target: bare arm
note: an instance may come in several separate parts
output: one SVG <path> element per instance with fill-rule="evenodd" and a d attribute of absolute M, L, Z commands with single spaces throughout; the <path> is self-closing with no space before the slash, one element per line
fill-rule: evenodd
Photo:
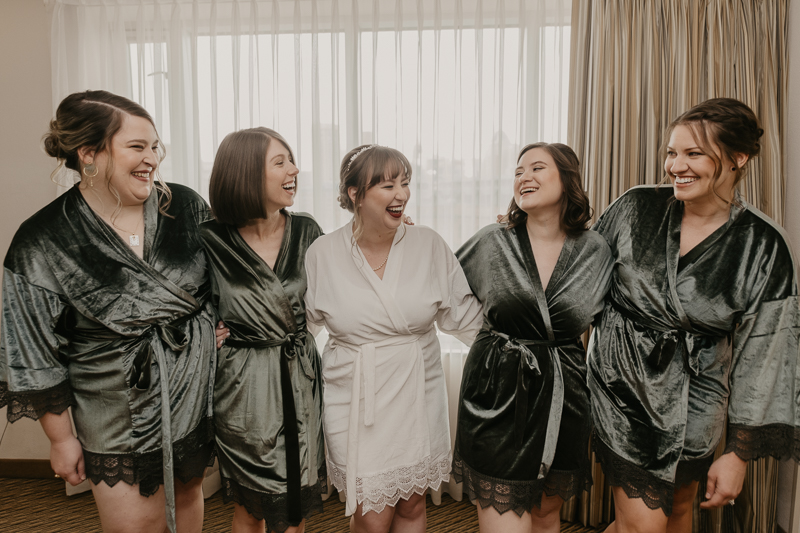
<path fill-rule="evenodd" d="M 84 467 L 84 461 L 81 444 L 73 434 L 69 411 L 65 410 L 60 414 L 46 413 L 39 420 L 47 436 L 51 442 L 50 460 L 51 466 L 57 475 L 68 481 L 71 485 L 76 485 L 86 479 Z"/>

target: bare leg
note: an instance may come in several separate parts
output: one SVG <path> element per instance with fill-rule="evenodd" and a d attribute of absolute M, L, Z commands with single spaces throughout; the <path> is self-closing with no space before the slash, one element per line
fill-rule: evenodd
<path fill-rule="evenodd" d="M 350 524 L 350 529 L 351 533 L 388 533 L 392 524 L 395 512 L 395 507 L 386 506 L 379 514 L 373 511 L 369 511 L 365 514 L 362 514 L 362 505 L 359 504 L 355 512 L 351 517 Z"/>
<path fill-rule="evenodd" d="M 560 530 L 560 511 L 564 501 L 560 496 L 547 496 L 543 495 L 540 507 L 533 507 L 531 511 L 531 520 L 532 532 L 537 533 L 558 533 Z"/>
<path fill-rule="evenodd" d="M 148 533 L 166 531 L 165 501 L 163 485 L 153 496 L 145 497 L 139 494 L 139 486 L 119 482 L 111 488 L 104 482 L 97 484 L 91 483 L 91 488 L 97 505 L 102 528 L 105 533 Z"/>
<path fill-rule="evenodd" d="M 185 484 L 176 478 L 175 483 L 176 519 L 176 525 L 178 533 L 201 533 L 203 524 L 204 512 L 204 501 L 202 491 L 202 484 L 203 478 L 197 476 Z"/>
<path fill-rule="evenodd" d="M 672 513 L 668 520 L 667 529 L 667 533 L 691 533 L 692 529 L 692 514 L 694 501 L 697 494 L 698 486 L 699 482 L 694 482 L 675 489 Z"/>
<path fill-rule="evenodd" d="M 524 513 L 521 517 L 513 511 L 507 511 L 501 514 L 493 507 L 481 508 L 480 503 L 477 507 L 478 511 L 479 527 L 481 533 L 531 533 L 532 522 L 529 513 Z"/>
<path fill-rule="evenodd" d="M 426 510 L 426 499 L 425 494 L 414 494 L 407 500 L 399 500 L 395 508 L 394 518 L 391 524 L 390 533 L 425 533 L 427 523 Z"/>
<path fill-rule="evenodd" d="M 605 533 L 666 533 L 667 517 L 661 509 L 650 509 L 640 498 L 628 498 L 624 491 L 621 487 L 612 487 L 615 505 L 616 519 L 607 529 Z"/>

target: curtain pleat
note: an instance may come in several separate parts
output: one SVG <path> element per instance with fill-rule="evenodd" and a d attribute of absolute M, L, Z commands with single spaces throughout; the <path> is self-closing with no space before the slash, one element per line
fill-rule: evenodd
<path fill-rule="evenodd" d="M 574 0 L 572 12 L 571 54 L 568 129 L 568 140 L 583 163 L 585 183 L 596 217 L 622 193 L 634 185 L 659 183 L 663 176 L 662 132 L 675 117 L 695 104 L 712 97 L 734 97 L 746 103 L 757 113 L 764 131 L 760 156 L 755 159 L 741 187 L 744 198 L 782 224 L 784 211 L 785 165 L 785 116 L 787 93 L 786 14 L 788 0 L 742 0 L 734 2 L 711 0 L 665 0 L 661 2 L 631 2 L 619 0 Z M 773 532 L 776 526 L 778 462 L 770 457 L 750 463 L 744 489 L 735 506 L 709 512 L 694 510 L 694 532 Z M 562 516 L 571 516 L 592 527 L 613 519 L 613 503 L 599 466 L 595 464 L 593 489 L 565 507 Z"/>

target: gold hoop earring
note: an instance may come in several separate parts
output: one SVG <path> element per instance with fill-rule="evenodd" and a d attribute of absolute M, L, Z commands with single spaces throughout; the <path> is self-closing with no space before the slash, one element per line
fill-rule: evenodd
<path fill-rule="evenodd" d="M 84 166 L 82 171 L 85 176 L 89 178 L 92 178 L 98 175 L 98 169 L 94 163 L 90 163 Z"/>

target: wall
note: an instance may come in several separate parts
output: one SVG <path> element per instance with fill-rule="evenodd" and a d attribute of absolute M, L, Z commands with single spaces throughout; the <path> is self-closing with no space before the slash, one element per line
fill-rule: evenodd
<path fill-rule="evenodd" d="M 800 93 L 800 2 L 789 2 L 788 25 L 789 87 L 788 92 L 789 98 L 787 138 L 787 187 L 785 201 L 785 227 L 792 242 L 796 260 L 800 261 L 800 153 L 797 149 L 800 144 L 800 101 L 797 97 Z M 798 481 L 797 467 L 792 460 L 781 464 L 778 493 L 778 524 L 785 532 L 800 533 L 800 489 L 797 485 Z M 792 501 L 795 509 L 792 514 Z"/>
<path fill-rule="evenodd" d="M 52 114 L 49 33 L 49 20 L 43 0 L 1 0 L 0 5 L 0 50 L 4 51 L 0 58 L 0 115 L 3 125 L 0 129 L 0 160 L 4 161 L 0 175 L 0 255 L 4 257 L 13 236 L 21 222 L 56 197 L 56 187 L 48 177 L 55 166 L 54 160 L 46 155 L 40 147 L 40 139 L 45 132 Z M 47 459 L 49 455 L 49 444 L 39 424 L 27 419 L 8 426 L 4 407 L 0 412 L 0 459 Z"/>

